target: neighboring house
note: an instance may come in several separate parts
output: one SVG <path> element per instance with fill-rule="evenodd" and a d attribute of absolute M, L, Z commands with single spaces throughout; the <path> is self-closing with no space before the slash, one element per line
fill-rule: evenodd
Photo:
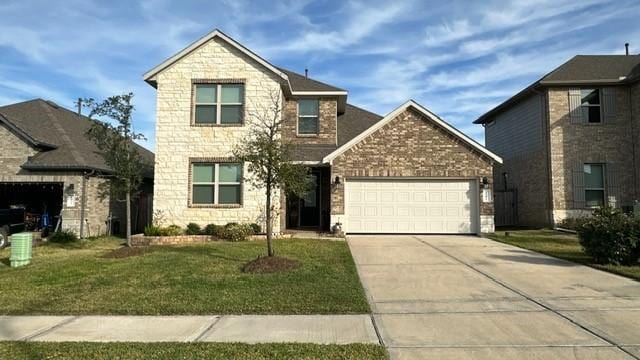
<path fill-rule="evenodd" d="M 85 135 L 92 123 L 88 118 L 66 109 L 50 101 L 37 99 L 0 107 L 0 209 L 15 206 L 25 206 L 28 213 L 40 215 L 46 210 L 51 215 L 53 227 L 57 224 L 58 216 L 62 217 L 61 227 L 80 234 L 82 222 L 82 236 L 93 236 L 106 233 L 110 214 L 114 223 L 121 223 L 120 230 L 124 230 L 124 204 L 107 199 L 101 200 L 98 194 L 98 186 L 112 172 L 105 164 L 95 144 Z M 153 169 L 146 172 L 146 193 L 143 192 L 133 212 L 133 225 L 139 232 L 150 217 Z M 141 155 L 153 166 L 153 153 L 138 146 Z"/>
<path fill-rule="evenodd" d="M 408 101 L 386 116 L 382 117 L 347 103 L 348 92 L 273 65 L 216 29 L 146 73 L 143 78 L 157 90 L 156 154 L 154 208 L 167 224 L 249 222 L 264 225 L 264 190 L 249 186 L 246 164 L 238 164 L 232 156 L 232 148 L 247 136 L 250 127 L 256 126 L 253 114 L 273 105 L 272 97 L 282 98 L 283 140 L 294 145 L 294 160 L 308 166 L 315 181 L 315 188 L 302 198 L 280 194 L 278 202 L 281 216 L 276 220 L 275 229 L 303 228 L 327 231 L 338 222 L 347 233 L 473 233 L 493 231 L 493 209 L 491 191 L 492 165 L 501 159 L 414 101 Z"/>
<path fill-rule="evenodd" d="M 504 159 L 504 163 L 494 168 L 496 199 L 496 224 L 534 226 L 555 224 L 564 219 L 578 217 L 590 213 L 593 208 L 608 205 L 630 210 L 638 198 L 639 145 L 640 111 L 640 55 L 585 56 L 579 55 L 571 59 L 500 105 L 483 115 L 473 123 L 485 126 L 485 145 Z M 513 207 L 499 199 L 505 194 L 500 190 L 515 191 L 517 200 Z"/>

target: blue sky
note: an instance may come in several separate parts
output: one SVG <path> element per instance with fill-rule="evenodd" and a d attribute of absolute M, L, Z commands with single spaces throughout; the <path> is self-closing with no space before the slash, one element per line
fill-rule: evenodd
<path fill-rule="evenodd" d="M 636 0 L 593 1 L 589 0 L 496 1 L 254 1 L 178 1 L 158 0 L 134 1 L 64 0 L 56 1 L 2 0 L 0 11 L 0 105 L 38 97 L 49 99 L 71 109 L 77 97 L 104 98 L 111 95 L 134 91 L 137 109 L 135 124 L 149 139 L 143 146 L 154 149 L 155 90 L 141 80 L 142 74 L 214 28 L 218 28 L 276 65 L 300 72 L 308 68 L 312 77 L 349 90 L 349 102 L 384 115 L 408 99 L 413 98 L 480 142 L 484 139 L 482 127 L 470 124 L 474 119 L 576 54 L 624 54 L 624 42 L 630 42 L 632 53 L 640 53 L 640 2 Z"/>

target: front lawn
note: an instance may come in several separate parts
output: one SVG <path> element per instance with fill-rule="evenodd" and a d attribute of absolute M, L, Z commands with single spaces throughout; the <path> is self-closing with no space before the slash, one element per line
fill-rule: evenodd
<path fill-rule="evenodd" d="M 595 264 L 589 256 L 584 253 L 576 235 L 550 230 L 509 230 L 510 236 L 505 236 L 505 231 L 496 231 L 496 233 L 487 235 L 488 238 L 501 242 L 542 253 L 559 258 L 593 267 L 602 270 L 617 274 L 637 280 L 640 280 L 640 265 L 632 266 L 603 265 Z"/>
<path fill-rule="evenodd" d="M 241 267 L 250 260 L 266 253 L 265 241 L 235 243 L 215 242 L 199 245 L 155 247 L 142 255 L 122 258 L 104 258 L 103 256 L 119 247 L 122 239 L 95 239 L 83 245 L 62 246 L 51 244 L 34 248 L 34 257 L 30 265 L 15 269 L 9 267 L 10 249 L 0 250 L 0 315 L 70 314 L 74 315 L 107 314 L 165 315 L 170 314 L 287 314 L 366 313 L 370 311 L 347 244 L 343 241 L 309 240 L 277 240 L 275 244 L 276 254 L 300 261 L 301 266 L 288 272 L 267 274 L 249 274 L 241 272 Z"/>
<path fill-rule="evenodd" d="M 259 344 L 253 345 L 232 343 L 228 344 L 222 343 L 85 343 L 78 342 L 56 343 L 30 342 L 0 342 L 0 358 L 22 360 L 51 358 L 70 359 L 188 359 L 374 359 L 387 359 L 387 352 L 382 346 L 366 344 L 332 345 L 297 344 Z"/>

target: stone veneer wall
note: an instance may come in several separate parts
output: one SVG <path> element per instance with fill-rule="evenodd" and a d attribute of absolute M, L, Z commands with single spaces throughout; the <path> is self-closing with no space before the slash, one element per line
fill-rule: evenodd
<path fill-rule="evenodd" d="M 621 206 L 632 205 L 634 198 L 634 167 L 632 154 L 633 144 L 630 111 L 630 90 L 626 87 L 617 87 L 615 104 L 617 117 L 615 123 L 581 124 L 571 124 L 569 116 L 568 88 L 548 88 L 551 169 L 553 214 L 554 223 L 568 217 L 574 217 L 589 213 L 587 209 L 575 209 L 573 203 L 573 194 L 572 173 L 573 167 L 577 162 L 614 163 L 618 171 L 619 197 L 618 202 Z"/>
<path fill-rule="evenodd" d="M 248 117 L 249 113 L 259 112 L 272 106 L 271 96 L 274 92 L 281 95 L 280 85 L 275 75 L 231 46 L 216 38 L 196 49 L 157 75 L 157 105 L 154 201 L 154 211 L 162 213 L 165 225 L 172 224 L 184 226 L 191 221 L 203 225 L 210 223 L 223 224 L 233 221 L 240 222 L 256 222 L 264 227 L 264 207 L 265 199 L 263 189 L 255 189 L 245 181 L 243 188 L 243 206 L 233 208 L 197 207 L 189 207 L 189 158 L 230 157 L 234 146 L 248 135 L 248 130 L 255 120 Z M 192 79 L 222 80 L 229 79 L 242 79 L 245 83 L 245 123 L 241 126 L 191 126 L 192 86 Z M 275 217 L 274 229 L 280 229 L 279 217 Z M 246 178 L 251 176 L 245 165 L 244 173 Z M 278 195 L 272 203 L 279 204 Z"/>
<path fill-rule="evenodd" d="M 298 144 L 337 145 L 337 100 L 334 98 L 319 98 L 319 131 L 318 135 L 297 135 L 297 126 L 298 112 L 296 99 L 287 99 L 284 104 L 283 113 L 283 120 L 282 135 L 289 143 Z"/>
<path fill-rule="evenodd" d="M 393 119 L 383 127 L 370 135 L 361 142 L 334 159 L 331 170 L 331 178 L 336 177 L 448 177 L 481 179 L 486 176 L 492 185 L 492 164 L 490 159 L 444 131 L 437 125 L 414 110 L 409 109 Z M 338 222 L 345 223 L 344 210 L 344 182 L 331 191 L 331 224 Z M 479 191 L 480 216 L 481 232 L 493 232 L 493 203 L 484 203 Z"/>
<path fill-rule="evenodd" d="M 4 125 L 0 125 L 0 139 L 2 139 L 2 152 L 0 156 L 0 182 L 61 183 L 63 187 L 62 212 L 63 224 L 62 228 L 79 233 L 80 223 L 80 211 L 82 184 L 82 174 L 78 172 L 34 172 L 21 169 L 21 165 L 25 163 L 28 157 L 37 154 L 38 150 L 33 148 L 7 129 Z M 85 235 L 100 235 L 106 232 L 106 222 L 110 209 L 110 199 L 101 200 L 98 195 L 98 184 L 104 180 L 93 177 L 87 180 L 86 186 L 87 192 L 85 214 Z M 73 207 L 67 206 L 66 197 L 72 194 L 64 192 L 71 184 L 74 188 L 75 205 Z M 54 217 L 59 214 L 49 214 Z M 114 214 L 120 217 L 124 214 Z"/>

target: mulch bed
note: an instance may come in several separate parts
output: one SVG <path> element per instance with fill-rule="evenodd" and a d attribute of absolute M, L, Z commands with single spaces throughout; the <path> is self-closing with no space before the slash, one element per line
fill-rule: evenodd
<path fill-rule="evenodd" d="M 123 258 L 143 255 L 152 251 L 152 247 L 131 247 L 123 246 L 108 253 L 103 256 L 103 258 Z"/>
<path fill-rule="evenodd" d="M 242 271 L 246 273 L 269 273 L 282 272 L 292 270 L 297 268 L 301 265 L 299 261 L 277 256 L 270 257 L 266 256 L 267 257 L 259 257 L 249 262 L 243 266 Z"/>

